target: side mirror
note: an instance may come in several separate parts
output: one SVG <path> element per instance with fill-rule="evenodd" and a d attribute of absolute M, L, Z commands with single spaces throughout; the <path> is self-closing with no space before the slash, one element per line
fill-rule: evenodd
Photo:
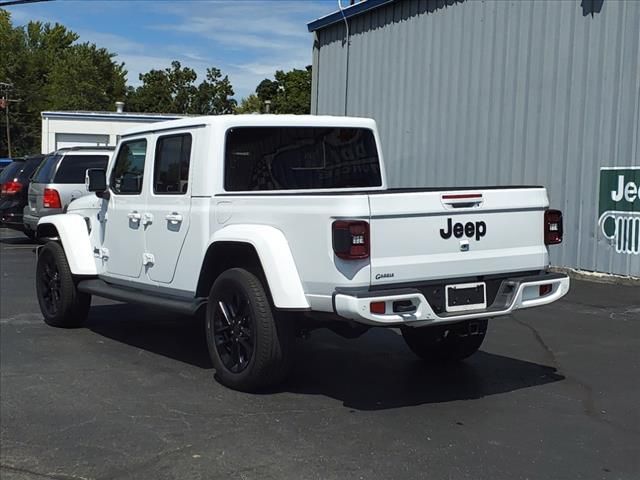
<path fill-rule="evenodd" d="M 86 169 L 85 182 L 88 191 L 91 192 L 101 193 L 107 190 L 106 174 L 104 169 Z"/>

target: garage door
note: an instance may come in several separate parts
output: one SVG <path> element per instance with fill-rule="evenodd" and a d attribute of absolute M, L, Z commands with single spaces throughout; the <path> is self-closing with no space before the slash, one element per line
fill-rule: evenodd
<path fill-rule="evenodd" d="M 109 135 L 90 134 L 56 133 L 55 140 L 56 138 L 56 149 L 78 146 L 107 146 L 109 142 Z"/>

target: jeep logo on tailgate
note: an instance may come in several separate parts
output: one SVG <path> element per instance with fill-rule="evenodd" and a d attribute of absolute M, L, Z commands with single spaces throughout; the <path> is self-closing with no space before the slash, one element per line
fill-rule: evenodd
<path fill-rule="evenodd" d="M 440 236 L 444 239 L 449 239 L 452 235 L 459 239 L 464 235 L 469 238 L 474 237 L 478 241 L 486 235 L 486 225 L 484 221 L 475 222 L 459 223 L 453 224 L 452 218 L 448 218 L 446 228 L 440 229 Z"/>

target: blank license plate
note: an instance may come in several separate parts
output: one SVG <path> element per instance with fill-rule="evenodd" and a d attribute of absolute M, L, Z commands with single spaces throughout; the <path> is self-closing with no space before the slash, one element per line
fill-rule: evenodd
<path fill-rule="evenodd" d="M 450 285 L 446 286 L 446 308 L 447 312 L 453 312 L 486 309 L 486 286 L 484 282 Z"/>

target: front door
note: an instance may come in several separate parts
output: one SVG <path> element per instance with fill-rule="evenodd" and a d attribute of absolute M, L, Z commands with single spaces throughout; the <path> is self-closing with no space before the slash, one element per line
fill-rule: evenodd
<path fill-rule="evenodd" d="M 143 216 L 146 204 L 146 196 L 143 186 L 145 182 L 145 161 L 147 157 L 147 140 L 142 138 L 123 142 L 119 149 L 109 177 L 110 196 L 108 210 L 104 225 L 104 236 L 102 257 L 105 262 L 105 270 L 108 275 L 139 278 L 142 270 L 144 249 L 144 233 Z"/>
<path fill-rule="evenodd" d="M 147 269 L 147 274 L 152 281 L 163 283 L 172 283 L 177 265 L 190 224 L 191 188 L 189 177 L 192 146 L 192 135 L 188 133 L 176 133 L 158 137 L 156 144 L 153 165 L 152 180 L 144 217 L 146 232 L 145 236 L 146 250 L 153 262 Z"/>

